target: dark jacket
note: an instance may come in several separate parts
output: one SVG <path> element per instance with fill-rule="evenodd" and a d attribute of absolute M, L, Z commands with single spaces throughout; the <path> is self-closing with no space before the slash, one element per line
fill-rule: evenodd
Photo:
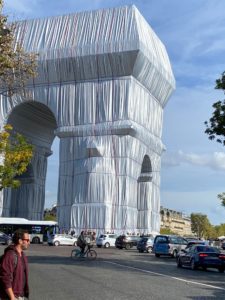
<path fill-rule="evenodd" d="M 7 299 L 7 295 L 5 291 L 8 288 L 12 288 L 13 292 L 16 297 L 23 296 L 28 298 L 29 294 L 28 279 L 28 267 L 27 258 L 22 251 L 21 257 L 13 245 L 11 245 L 5 249 L 4 256 L 0 268 L 0 297 Z M 25 274 L 23 273 L 25 269 Z M 25 283 L 24 281 L 25 278 Z"/>

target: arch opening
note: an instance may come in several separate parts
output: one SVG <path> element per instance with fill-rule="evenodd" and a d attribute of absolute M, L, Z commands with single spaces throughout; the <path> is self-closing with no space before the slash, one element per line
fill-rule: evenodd
<path fill-rule="evenodd" d="M 152 186 L 152 168 L 151 161 L 148 155 L 145 155 L 143 159 L 142 165 L 141 168 L 141 173 L 138 179 L 137 196 L 137 230 L 142 234 L 146 234 L 150 233 L 149 230 L 151 230 L 151 222 L 152 224 L 151 215 L 151 210 L 152 206 L 151 202 Z"/>
<path fill-rule="evenodd" d="M 57 127 L 57 123 L 55 117 L 50 109 L 45 105 L 39 102 L 29 101 L 19 105 L 13 109 L 8 118 L 7 123 L 12 125 L 15 131 L 22 134 L 27 138 L 28 142 L 34 145 L 34 154 L 31 163 L 28 167 L 26 172 L 20 176 L 21 186 L 17 189 L 6 189 L 4 192 L 4 206 L 2 215 L 6 217 L 23 217 L 29 219 L 41 220 L 43 216 L 45 200 L 45 187 L 47 168 L 47 159 L 52 153 L 51 146 L 55 136 L 54 132 Z"/>

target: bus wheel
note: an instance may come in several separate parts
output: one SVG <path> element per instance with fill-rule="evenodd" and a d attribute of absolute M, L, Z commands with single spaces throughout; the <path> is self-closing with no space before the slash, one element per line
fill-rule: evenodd
<path fill-rule="evenodd" d="M 34 237 L 32 240 L 32 243 L 35 244 L 39 244 L 40 243 L 40 239 L 38 237 Z"/>

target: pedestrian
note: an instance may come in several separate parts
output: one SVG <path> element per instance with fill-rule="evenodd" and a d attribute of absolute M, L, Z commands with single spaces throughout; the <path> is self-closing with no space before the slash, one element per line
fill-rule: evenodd
<path fill-rule="evenodd" d="M 28 265 L 27 258 L 23 251 L 28 249 L 30 242 L 29 236 L 28 232 L 20 229 L 14 233 L 12 240 L 13 244 L 7 247 L 5 250 L 1 260 L 0 273 L 0 296 L 1 300 L 23 300 L 29 298 L 28 273 Z"/>

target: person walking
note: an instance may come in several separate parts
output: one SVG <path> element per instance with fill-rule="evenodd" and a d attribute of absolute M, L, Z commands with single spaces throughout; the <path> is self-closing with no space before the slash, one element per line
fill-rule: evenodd
<path fill-rule="evenodd" d="M 0 300 L 24 300 L 29 297 L 28 274 L 28 265 L 27 258 L 24 253 L 24 250 L 27 250 L 30 244 L 30 241 L 28 232 L 20 229 L 15 232 L 12 239 L 13 244 L 6 248 L 3 256 L 1 261 L 0 272 Z"/>

